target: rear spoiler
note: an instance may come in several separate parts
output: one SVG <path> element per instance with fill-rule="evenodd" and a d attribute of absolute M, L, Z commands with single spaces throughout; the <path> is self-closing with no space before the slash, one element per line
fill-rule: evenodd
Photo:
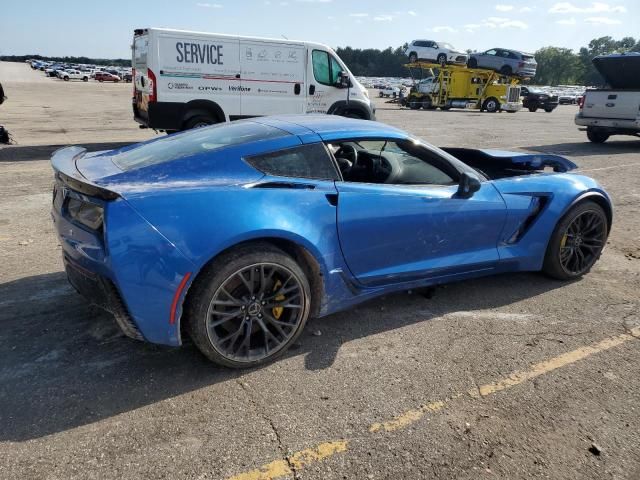
<path fill-rule="evenodd" d="M 512 152 L 498 150 L 478 149 L 456 148 L 443 148 L 444 151 L 460 159 L 469 165 L 481 169 L 485 166 L 489 166 L 508 169 L 513 169 L 533 172 L 542 171 L 547 167 L 552 167 L 554 172 L 561 173 L 577 169 L 577 165 L 566 158 L 558 155 L 550 154 L 540 154 Z"/>
<path fill-rule="evenodd" d="M 55 173 L 55 177 L 71 189 L 89 196 L 100 198 L 104 200 L 114 200 L 119 198 L 119 194 L 96 185 L 82 176 L 76 167 L 76 161 L 84 156 L 87 152 L 86 148 L 75 146 L 60 148 L 52 154 L 51 163 Z"/>

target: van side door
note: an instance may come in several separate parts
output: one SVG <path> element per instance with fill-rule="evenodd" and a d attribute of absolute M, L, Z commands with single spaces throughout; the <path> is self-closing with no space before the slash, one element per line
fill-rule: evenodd
<path fill-rule="evenodd" d="M 245 117 L 278 114 L 284 114 L 305 113 L 305 49 L 302 45 L 246 39 L 240 39 L 241 91 L 241 115 Z"/>

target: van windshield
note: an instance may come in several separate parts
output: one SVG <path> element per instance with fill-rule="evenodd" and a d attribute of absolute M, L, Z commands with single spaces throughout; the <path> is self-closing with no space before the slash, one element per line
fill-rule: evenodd
<path fill-rule="evenodd" d="M 115 155 L 112 160 L 119 168 L 125 171 L 146 167 L 216 150 L 241 143 L 270 139 L 289 135 L 280 129 L 258 123 L 246 122 L 224 123 L 213 126 L 199 128 L 175 135 L 171 135 L 151 142 L 145 143 Z"/>

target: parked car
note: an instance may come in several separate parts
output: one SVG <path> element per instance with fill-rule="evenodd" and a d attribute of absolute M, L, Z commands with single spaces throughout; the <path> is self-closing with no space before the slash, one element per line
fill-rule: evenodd
<path fill-rule="evenodd" d="M 536 76 L 537 63 L 533 55 L 514 50 L 499 48 L 494 48 L 481 53 L 472 53 L 469 58 L 467 64 L 469 68 L 488 68 L 496 71 L 504 75 L 515 75 L 528 78 Z"/>
<path fill-rule="evenodd" d="M 413 40 L 405 49 L 405 53 L 409 58 L 409 62 L 415 62 L 419 60 L 433 61 L 441 65 L 452 64 L 465 64 L 468 59 L 468 55 L 455 49 L 452 45 L 446 42 L 442 42 L 430 40 Z"/>
<path fill-rule="evenodd" d="M 549 93 L 539 88 L 522 86 L 521 89 L 521 95 L 523 98 L 523 107 L 528 109 L 531 112 L 535 112 L 540 108 L 549 113 L 553 111 L 559 104 L 558 96 Z"/>
<path fill-rule="evenodd" d="M 95 73 L 95 80 L 100 81 L 98 82 L 111 81 L 116 83 L 121 80 L 119 76 L 107 72 L 101 71 Z"/>
<path fill-rule="evenodd" d="M 78 146 L 57 150 L 51 159 L 55 175 L 52 214 L 70 284 L 95 303 L 114 313 L 122 330 L 131 337 L 167 345 L 181 345 L 186 333 L 210 360 L 229 367 L 250 367 L 272 360 L 296 341 L 309 317 L 322 317 L 387 293 L 497 273 L 540 270 L 557 279 L 573 280 L 587 273 L 599 257 L 612 225 L 612 209 L 609 196 L 595 180 L 583 175 L 566 173 L 577 166 L 562 156 L 461 148 L 439 149 L 403 131 L 377 122 L 325 115 L 302 115 L 256 118 L 195 129 L 112 151 L 90 153 Z"/>
<path fill-rule="evenodd" d="M 72 69 L 68 69 L 70 70 L 65 70 L 60 73 L 60 77 L 65 81 L 74 80 L 81 80 L 87 82 L 89 79 L 89 75 L 78 70 Z"/>
<path fill-rule="evenodd" d="M 602 76 L 607 84 L 604 88 L 588 89 L 579 102 L 579 110 L 575 117 L 576 126 L 586 127 L 586 133 L 589 140 L 595 143 L 603 143 L 612 135 L 623 135 L 640 136 L 640 52 L 630 52 L 623 54 L 615 54 L 603 56 L 596 56 L 592 61 L 594 66 Z"/>
<path fill-rule="evenodd" d="M 389 97 L 396 98 L 400 93 L 400 88 L 396 86 L 387 85 L 382 88 L 381 87 L 379 91 L 379 95 L 382 99 L 382 97 Z"/>

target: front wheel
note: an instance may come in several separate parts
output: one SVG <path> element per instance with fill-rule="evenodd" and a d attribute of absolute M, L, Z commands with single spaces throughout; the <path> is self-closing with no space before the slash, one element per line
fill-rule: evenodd
<path fill-rule="evenodd" d="M 558 223 L 550 239 L 545 256 L 543 270 L 547 275 L 562 280 L 569 280 L 577 278 L 587 273 L 599 258 L 608 236 L 608 224 L 606 215 L 602 207 L 593 201 L 584 201 L 573 207 Z"/>
<path fill-rule="evenodd" d="M 305 273 L 293 259 L 282 251 L 268 244 L 255 244 L 227 252 L 213 262 L 196 282 L 189 297 L 187 312 L 188 330 L 196 346 L 211 360 L 223 366 L 239 368 L 256 366 L 272 360 L 286 351 L 302 332 L 310 312 L 310 287 Z"/>

